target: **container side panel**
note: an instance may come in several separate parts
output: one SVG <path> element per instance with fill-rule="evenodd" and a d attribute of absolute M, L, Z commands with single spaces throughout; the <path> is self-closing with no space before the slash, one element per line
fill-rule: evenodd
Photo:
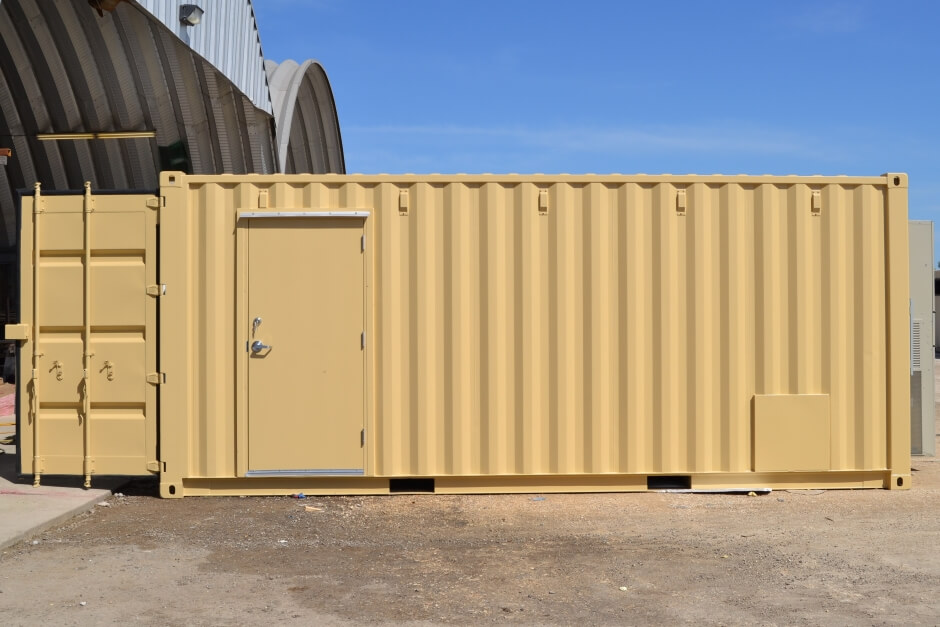
<path fill-rule="evenodd" d="M 653 221 L 651 213 L 643 208 L 648 205 L 650 190 L 647 186 L 627 185 L 618 190 L 618 213 L 623 225 L 618 231 L 618 248 L 625 261 L 621 266 L 625 276 L 621 283 L 619 296 L 622 312 L 621 327 L 626 333 L 618 356 L 621 362 L 620 400 L 619 405 L 624 445 L 618 458 L 619 466 L 627 472 L 641 472 L 648 467 L 655 456 L 652 446 L 653 429 L 651 420 L 628 420 L 630 415 L 653 417 L 653 366 L 649 361 L 653 355 L 653 272 L 654 262 Z M 631 242 L 631 246 L 624 246 L 623 242 Z"/>
<path fill-rule="evenodd" d="M 231 382 L 235 380 L 235 362 L 233 353 L 235 344 L 235 320 L 231 313 L 234 308 L 234 274 L 231 270 L 235 265 L 233 236 L 235 224 L 233 211 L 226 210 L 236 204 L 236 185 L 204 185 L 190 192 L 196 196 L 190 201 L 202 210 L 194 213 L 195 227 L 194 258 L 197 265 L 193 289 L 198 302 L 196 325 L 197 349 L 194 353 L 196 371 L 202 373 L 196 380 L 195 397 L 199 415 L 206 417 L 194 425 L 193 439 L 196 444 L 197 458 L 192 460 L 194 476 L 203 477 L 231 476 L 235 467 L 234 400 Z"/>
<path fill-rule="evenodd" d="M 755 423 L 766 425 L 760 443 L 765 451 L 776 429 L 798 442 L 799 428 L 785 423 L 806 396 L 826 419 L 827 436 L 809 471 L 885 471 L 888 464 L 886 205 L 885 179 L 698 177 L 293 177 L 189 177 L 186 245 L 192 258 L 193 370 L 188 478 L 235 477 L 235 428 L 235 369 L 244 324 L 235 320 L 235 227 L 238 211 L 366 211 L 372 264 L 370 292 L 373 305 L 366 318 L 369 413 L 366 418 L 366 473 L 378 476 L 588 475 L 750 473 L 780 462 L 755 459 Z M 779 410 L 754 413 L 756 395 Z M 55 271 L 72 272 L 64 256 Z"/>
<path fill-rule="evenodd" d="M 537 214 L 538 188 L 524 184 L 465 186 L 454 183 L 439 194 L 415 190 L 407 213 L 376 210 L 380 234 L 398 231 L 399 257 L 383 249 L 380 254 L 376 324 L 382 359 L 399 360 L 397 368 L 382 360 L 376 381 L 382 431 L 400 435 L 380 442 L 379 475 L 476 474 L 741 472 L 752 469 L 752 397 L 756 394 L 833 395 L 833 469 L 883 468 L 884 389 L 878 374 L 884 370 L 883 259 L 883 201 L 871 186 L 823 186 L 825 212 L 813 214 L 809 185 L 697 185 L 687 188 L 688 209 L 676 212 L 677 189 L 671 185 L 549 185 L 549 212 Z M 424 375 L 421 358 L 434 358 L 443 377 Z M 431 307 L 422 296 L 439 290 L 442 308 Z M 384 419 L 399 406 L 408 418 L 397 422 Z M 393 292 L 399 299 L 395 308 L 380 305 Z M 866 302 L 865 313 L 849 305 L 860 298 Z M 387 382 L 407 372 L 409 381 Z M 460 433 L 467 444 L 455 448 Z M 392 282 L 402 288 L 384 292 Z"/>

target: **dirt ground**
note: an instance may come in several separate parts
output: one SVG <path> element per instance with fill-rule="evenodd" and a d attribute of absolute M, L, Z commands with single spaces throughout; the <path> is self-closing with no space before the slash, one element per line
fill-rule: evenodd
<path fill-rule="evenodd" d="M 0 614 L 4 625 L 133 623 L 194 625 L 398 623 L 643 624 L 677 623 L 814 625 L 881 624 L 937 624 L 940 619 L 940 465 L 935 458 L 916 458 L 912 491 L 777 491 L 765 496 L 686 494 L 329 497 L 300 500 L 287 497 L 157 499 L 152 484 L 139 483 L 89 513 L 0 554 Z"/>

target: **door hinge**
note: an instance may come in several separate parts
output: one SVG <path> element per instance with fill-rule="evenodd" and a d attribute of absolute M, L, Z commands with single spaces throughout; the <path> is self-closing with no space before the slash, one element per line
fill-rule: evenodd
<path fill-rule="evenodd" d="M 361 349 L 365 349 L 366 347 L 366 335 L 365 331 L 361 331 Z"/>
<path fill-rule="evenodd" d="M 146 293 L 150 296 L 154 297 L 158 297 L 166 294 L 166 284 L 161 284 L 159 285 L 149 285 L 146 289 Z"/>
<path fill-rule="evenodd" d="M 365 253 L 366 247 L 366 237 L 364 233 L 361 237 L 361 251 Z"/>
<path fill-rule="evenodd" d="M 166 377 L 165 373 L 158 372 L 148 374 L 146 378 L 147 382 L 154 385 L 163 385 L 166 381 Z"/>
<path fill-rule="evenodd" d="M 165 197 L 159 196 L 161 197 L 154 197 L 148 198 L 146 202 L 146 206 L 151 209 L 157 209 L 162 208 L 165 204 Z"/>
<path fill-rule="evenodd" d="M 360 445 L 364 447 L 365 441 L 365 431 L 366 430 L 362 429 L 360 435 Z"/>
<path fill-rule="evenodd" d="M 146 464 L 146 469 L 151 472 L 160 472 L 160 461 L 151 461 Z"/>

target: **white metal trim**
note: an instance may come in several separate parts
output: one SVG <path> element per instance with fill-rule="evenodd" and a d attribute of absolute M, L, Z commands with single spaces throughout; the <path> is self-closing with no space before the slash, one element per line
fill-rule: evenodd
<path fill-rule="evenodd" d="M 369 211 L 292 211 L 262 212 L 250 211 L 248 212 L 238 212 L 238 219 L 267 218 L 367 218 L 371 215 Z"/>
<path fill-rule="evenodd" d="M 248 470 L 245 476 L 266 477 L 291 476 L 364 476 L 364 470 L 360 469 L 288 469 L 284 470 Z"/>

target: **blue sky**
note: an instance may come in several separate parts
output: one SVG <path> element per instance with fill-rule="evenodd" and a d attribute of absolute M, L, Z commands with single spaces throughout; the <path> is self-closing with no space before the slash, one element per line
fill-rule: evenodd
<path fill-rule="evenodd" d="M 266 59 L 319 59 L 328 73 L 337 103 L 348 172 L 690 173 L 872 175 L 894 170 L 910 173 L 911 219 L 940 219 L 940 1 L 750 1 L 569 2 L 522 0 L 460 2 L 428 1 L 256 0 L 254 4 Z"/>

